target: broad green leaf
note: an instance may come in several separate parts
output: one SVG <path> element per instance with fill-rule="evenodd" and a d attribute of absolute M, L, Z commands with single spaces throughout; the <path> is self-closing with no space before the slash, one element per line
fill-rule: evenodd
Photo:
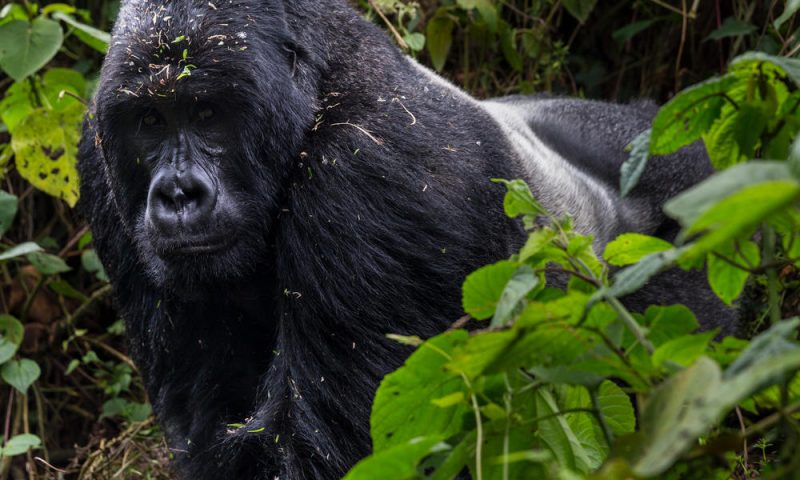
<path fill-rule="evenodd" d="M 769 161 L 758 161 L 738 165 L 716 174 L 677 196 L 666 203 L 664 209 L 669 216 L 679 221 L 681 225 L 685 228 L 693 224 L 704 213 L 720 201 L 743 188 L 766 181 L 787 179 L 790 175 L 785 162 Z"/>
<path fill-rule="evenodd" d="M 564 0 L 563 4 L 567 11 L 581 23 L 585 23 L 591 13 L 594 9 L 597 3 L 597 0 Z"/>
<path fill-rule="evenodd" d="M 12 224 L 17 212 L 18 202 L 18 198 L 15 196 L 4 191 L 0 190 L 0 237 L 2 237 L 8 230 Z"/>
<path fill-rule="evenodd" d="M 680 256 L 683 250 L 679 249 L 675 249 L 649 255 L 643 258 L 639 263 L 627 267 L 621 270 L 614 276 L 612 286 L 603 288 L 594 295 L 594 299 L 600 299 L 606 297 L 613 297 L 618 298 L 632 293 L 641 288 L 654 276 L 672 266 Z"/>
<path fill-rule="evenodd" d="M 410 440 L 375 453 L 362 460 L 352 468 L 343 480 L 372 480 L 389 476 L 394 480 L 415 480 L 420 478 L 416 467 L 424 457 L 436 452 L 449 449 L 448 445 L 442 443 L 438 437 L 417 437 Z"/>
<path fill-rule="evenodd" d="M 716 336 L 717 332 L 712 331 L 703 333 L 679 337 L 668 341 L 657 348 L 652 356 L 652 361 L 655 366 L 659 367 L 664 366 L 667 361 L 685 367 L 689 366 L 706 353 L 708 346 L 711 341 Z"/>
<path fill-rule="evenodd" d="M 684 233 L 690 235 L 702 232 L 708 232 L 689 247 L 685 254 L 686 259 L 705 254 L 725 243 L 753 231 L 757 225 L 776 212 L 790 205 L 800 199 L 800 183 L 793 180 L 764 182 L 744 188 L 726 198 L 703 213 Z"/>
<path fill-rule="evenodd" d="M 787 0 L 783 11 L 781 15 L 774 21 L 774 25 L 775 29 L 780 29 L 780 27 L 796 13 L 800 7 L 800 0 Z"/>
<path fill-rule="evenodd" d="M 522 180 L 516 179 L 511 181 L 500 179 L 492 179 L 493 182 L 502 184 L 506 186 L 507 192 L 504 198 L 504 209 L 507 217 L 514 218 L 520 215 L 527 215 L 536 216 L 544 214 L 545 210 L 534 197 L 530 190 L 529 186 Z"/>
<path fill-rule="evenodd" d="M 63 34 L 59 24 L 51 20 L 40 17 L 31 22 L 16 20 L 0 25 L 0 68 L 16 81 L 20 81 L 34 73 L 50 61 L 55 55 L 62 44 Z"/>
<path fill-rule="evenodd" d="M 479 320 L 487 319 L 493 316 L 507 284 L 519 267 L 516 263 L 509 261 L 501 261 L 494 264 L 483 267 L 470 274 L 466 279 L 462 288 L 462 304 L 465 312 Z"/>
<path fill-rule="evenodd" d="M 445 409 L 431 403 L 432 399 L 443 398 L 454 393 L 466 391 L 461 376 L 444 369 L 444 365 L 449 361 L 453 349 L 467 341 L 469 337 L 467 331 L 459 330 L 440 335 L 429 340 L 415 351 L 406 361 L 404 366 L 386 376 L 377 391 L 373 405 L 371 419 L 371 430 L 374 452 L 378 453 L 394 446 L 401 445 L 418 436 L 448 438 L 460 430 L 463 414 L 469 410 L 465 404 L 457 404 Z"/>
<path fill-rule="evenodd" d="M 798 349 L 798 345 L 794 340 L 800 322 L 797 318 L 783 321 L 771 327 L 767 331 L 760 334 L 753 339 L 748 346 L 724 372 L 724 378 L 729 379 L 735 376 L 745 373 L 759 363 L 764 362 L 769 362 L 771 358 L 776 358 Z"/>
<path fill-rule="evenodd" d="M 12 358 L 16 353 L 24 337 L 24 327 L 21 322 L 12 316 L 4 314 L 0 316 L 0 364 L 3 364 Z"/>
<path fill-rule="evenodd" d="M 598 397 L 601 412 L 612 431 L 618 435 L 630 433 L 634 431 L 636 426 L 636 416 L 631 401 L 630 396 L 614 383 L 610 381 L 605 381 L 599 386 Z"/>
<path fill-rule="evenodd" d="M 739 20 L 734 17 L 728 17 L 723 22 L 721 26 L 708 35 L 704 41 L 713 40 L 717 40 L 725 38 L 736 37 L 748 35 L 757 31 L 757 27 L 747 22 Z"/>
<path fill-rule="evenodd" d="M 519 307 L 522 301 L 539 283 L 539 278 L 532 268 L 526 265 L 523 265 L 517 268 L 505 286 L 499 299 L 496 305 L 495 312 L 491 322 L 491 327 L 497 327 L 505 325 L 511 320 L 513 314 Z"/>
<path fill-rule="evenodd" d="M 641 177 L 644 172 L 650 156 L 650 141 L 652 130 L 647 129 L 636 137 L 627 148 L 630 152 L 629 158 L 625 161 L 621 167 L 620 184 L 620 192 L 623 197 L 627 196 L 638 183 Z"/>
<path fill-rule="evenodd" d="M 550 244 L 557 236 L 557 232 L 550 228 L 540 228 L 531 232 L 524 246 L 520 249 L 519 256 L 519 261 L 525 261 L 527 260 L 541 251 Z"/>
<path fill-rule="evenodd" d="M 733 72 L 742 71 L 752 71 L 759 72 L 759 64 L 770 64 L 782 70 L 796 86 L 800 86 L 800 60 L 798 59 L 771 55 L 761 52 L 749 52 L 735 58 L 729 65 L 729 71 Z"/>
<path fill-rule="evenodd" d="M 681 92 L 661 108 L 653 121 L 650 143 L 650 155 L 665 155 L 673 152 L 684 146 L 688 145 L 699 139 L 704 132 L 709 129 L 718 116 L 725 101 L 724 95 L 730 87 L 739 82 L 739 78 L 731 74 L 700 83 Z"/>
<path fill-rule="evenodd" d="M 111 37 L 109 34 L 91 26 L 78 21 L 73 17 L 64 12 L 58 11 L 53 14 L 52 18 L 63 21 L 76 29 L 76 35 L 85 43 L 101 53 L 107 52 Z"/>
<path fill-rule="evenodd" d="M 572 429 L 564 416 L 555 414 L 560 411 L 554 396 L 547 389 L 538 389 L 535 394 L 537 417 L 544 417 L 550 415 L 554 416 L 538 422 L 538 434 L 542 441 L 552 450 L 561 466 L 583 473 L 587 473 L 598 467 L 599 463 L 596 459 L 592 459 L 582 444 L 581 440 Z"/>
<path fill-rule="evenodd" d="M 644 316 L 644 325 L 648 328 L 647 337 L 656 348 L 671 340 L 691 333 L 698 329 L 700 325 L 695 316 L 690 309 L 683 305 L 660 306 L 652 305 L 646 309 Z"/>
<path fill-rule="evenodd" d="M 24 395 L 27 394 L 27 391 L 31 384 L 39 378 L 41 371 L 37 363 L 29 359 L 23 359 L 19 360 L 12 360 L 7 362 L 0 367 L 0 377 L 7 383 Z"/>
<path fill-rule="evenodd" d="M 16 165 L 21 175 L 37 188 L 51 195 L 65 200 L 70 206 L 74 206 L 78 199 L 78 176 L 76 166 L 76 154 L 83 114 L 83 105 L 75 104 L 62 111 L 54 111 L 38 109 L 21 122 L 15 129 L 11 144 L 16 156 Z"/>
<path fill-rule="evenodd" d="M 41 441 L 38 436 L 31 434 L 20 434 L 10 438 L 6 444 L 0 449 L 3 457 L 9 457 L 24 454 L 30 449 L 35 449 L 41 446 Z"/>
<path fill-rule="evenodd" d="M 413 32 L 403 36 L 404 40 L 411 50 L 416 51 L 420 51 L 424 49 L 426 41 L 425 35 L 421 33 L 417 32 Z"/>
<path fill-rule="evenodd" d="M 698 437 L 706 432 L 717 419 L 717 415 L 708 415 L 717 411 L 706 404 L 714 402 L 710 395 L 715 395 L 722 384 L 720 367 L 707 357 L 701 357 L 693 366 L 674 375 L 656 388 L 644 406 L 641 416 L 641 438 L 643 442 L 640 453 L 632 466 L 636 474 L 647 477 L 659 475 L 665 471 L 694 443 Z"/>
<path fill-rule="evenodd" d="M 651 254 L 667 251 L 673 248 L 672 244 L 662 239 L 656 237 L 635 233 L 628 233 L 621 235 L 607 245 L 603 256 L 609 264 L 617 266 L 623 266 L 637 263 L 643 258 Z"/>
<path fill-rule="evenodd" d="M 757 267 L 761 261 L 759 246 L 750 240 L 738 242 L 738 248 L 733 244 L 726 245 L 708 255 L 707 268 L 707 274 L 710 286 L 717 296 L 729 305 L 740 295 L 749 276 L 749 272 L 741 269 L 720 257 L 721 256 L 735 262 L 739 265 Z"/>
<path fill-rule="evenodd" d="M 5 96 L 0 102 L 0 118 L 7 127 L 9 131 L 13 133 L 16 126 L 32 112 L 35 108 L 33 100 L 33 93 L 31 87 L 31 83 L 26 80 L 21 82 L 16 82 L 6 91 Z"/>
<path fill-rule="evenodd" d="M 707 357 L 701 357 L 694 365 L 674 375 L 657 388 L 644 407 L 642 415 L 642 445 L 634 460 L 634 472 L 641 476 L 658 476 L 672 466 L 673 462 L 694 445 L 699 437 L 706 434 L 721 417 L 731 410 L 740 402 L 766 387 L 781 382 L 800 368 L 800 346 L 790 340 L 800 324 L 799 318 L 781 322 L 756 338 L 740 357 L 741 361 L 734 362 L 723 375 L 718 365 Z"/>
<path fill-rule="evenodd" d="M 452 32 L 455 24 L 451 18 L 445 14 L 436 14 L 428 23 L 426 30 L 428 51 L 431 57 L 432 64 L 437 71 L 442 71 L 448 56 L 452 43 Z"/>
<path fill-rule="evenodd" d="M 743 103 L 736 109 L 723 109 L 724 113 L 702 136 L 712 164 L 719 171 L 749 159 L 753 157 L 756 144 L 769 119 L 768 114 L 761 109 L 747 103 Z"/>
<path fill-rule="evenodd" d="M 0 261 L 2 261 L 20 257 L 34 252 L 38 252 L 42 250 L 40 246 L 35 243 L 31 242 L 27 242 L 16 246 L 3 252 L 0 256 Z"/>
<path fill-rule="evenodd" d="M 67 272 L 72 269 L 59 257 L 41 252 L 35 252 L 27 255 L 27 258 L 36 269 L 41 273 L 45 275 L 52 275 Z"/>

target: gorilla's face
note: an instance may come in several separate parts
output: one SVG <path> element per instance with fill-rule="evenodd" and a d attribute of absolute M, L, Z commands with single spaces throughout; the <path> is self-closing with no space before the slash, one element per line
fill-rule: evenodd
<path fill-rule="evenodd" d="M 189 287 L 235 280 L 264 265 L 271 227 L 279 211 L 293 160 L 297 157 L 301 139 L 314 117 L 315 95 L 302 92 L 295 77 L 297 48 L 283 39 L 282 23 L 273 18 L 276 30 L 267 38 L 252 38 L 246 25 L 234 25 L 211 21 L 190 34 L 152 29 L 150 16 L 144 22 L 119 26 L 104 66 L 96 103 L 98 137 L 112 194 L 142 262 L 156 283 Z M 182 2 L 174 2 L 176 11 L 158 11 L 162 17 L 192 14 Z M 170 44 L 162 39 L 175 38 Z"/>

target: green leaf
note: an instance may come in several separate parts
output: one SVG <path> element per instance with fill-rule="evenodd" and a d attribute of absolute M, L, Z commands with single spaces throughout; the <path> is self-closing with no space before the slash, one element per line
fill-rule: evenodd
<path fill-rule="evenodd" d="M 520 215 L 525 215 L 538 216 L 544 214 L 545 210 L 534 197 L 530 190 L 529 186 L 522 180 L 517 179 L 510 181 L 502 179 L 492 179 L 493 182 L 502 184 L 506 186 L 507 192 L 504 198 L 504 209 L 507 216 L 514 218 Z"/>
<path fill-rule="evenodd" d="M 711 207 L 683 232 L 682 235 L 692 235 L 702 232 L 707 232 L 686 251 L 684 258 L 690 259 L 707 253 L 728 241 L 733 240 L 751 232 L 768 217 L 800 199 L 800 183 L 793 180 L 769 181 L 743 188 Z"/>
<path fill-rule="evenodd" d="M 35 449 L 41 447 L 41 441 L 38 436 L 31 434 L 22 434 L 11 437 L 1 450 L 3 457 L 9 457 L 27 453 L 29 449 Z"/>
<path fill-rule="evenodd" d="M 18 198 L 15 196 L 4 191 L 0 190 L 0 237 L 2 237 L 8 230 L 12 224 L 17 212 L 18 204 Z"/>
<path fill-rule="evenodd" d="M 636 418 L 630 396 L 614 383 L 610 381 L 605 381 L 599 386 L 598 397 L 601 413 L 605 418 L 609 426 L 615 434 L 620 435 L 630 433 L 634 431 L 636 424 Z"/>
<path fill-rule="evenodd" d="M 739 20 L 732 16 L 724 20 L 721 26 L 708 35 L 704 41 L 715 40 L 719 40 L 724 38 L 737 37 L 751 34 L 757 31 L 757 27 L 747 22 Z"/>
<path fill-rule="evenodd" d="M 707 357 L 701 357 L 693 366 L 676 374 L 660 385 L 653 393 L 645 405 L 641 417 L 641 452 L 633 465 L 636 474 L 647 477 L 659 475 L 665 471 L 717 420 L 717 415 L 708 416 L 712 408 L 702 408 L 712 401 L 709 394 L 718 390 L 722 381 L 720 367 Z"/>
<path fill-rule="evenodd" d="M 404 40 L 411 50 L 416 51 L 420 51 L 424 49 L 426 41 L 425 35 L 421 33 L 417 32 L 413 32 L 405 35 Z"/>
<path fill-rule="evenodd" d="M 725 76 L 711 79 L 693 86 L 681 92 L 661 108 L 653 121 L 650 143 L 650 155 L 665 155 L 673 152 L 684 146 L 688 145 L 699 139 L 704 132 L 708 130 L 718 117 L 725 100 L 724 96 L 730 87 L 739 82 L 739 78 L 730 74 Z"/>
<path fill-rule="evenodd" d="M 420 478 L 416 467 L 427 455 L 449 449 L 448 445 L 442 443 L 438 437 L 417 437 L 373 454 L 358 462 L 342 480 L 372 480 L 380 478 L 386 478 L 389 474 L 392 480 L 415 480 Z"/>
<path fill-rule="evenodd" d="M 800 325 L 800 318 L 780 322 L 756 338 L 740 357 L 723 375 L 718 365 L 708 357 L 702 357 L 692 366 L 678 373 L 659 386 L 645 405 L 642 414 L 641 444 L 638 453 L 633 456 L 634 470 L 637 475 L 647 477 L 659 475 L 673 465 L 674 461 L 695 445 L 699 437 L 706 434 L 722 416 L 751 395 L 771 385 L 781 382 L 800 368 L 800 346 L 790 340 Z"/>
<path fill-rule="evenodd" d="M 512 315 L 518 308 L 523 300 L 539 283 L 539 278 L 531 267 L 526 265 L 523 265 L 517 268 L 505 286 L 501 295 L 496 305 L 495 312 L 491 322 L 491 327 L 496 327 L 506 325 L 511 319 Z"/>
<path fill-rule="evenodd" d="M 564 0 L 563 4 L 567 11 L 581 23 L 585 23 L 591 13 L 594 9 L 597 3 L 597 0 Z"/>
<path fill-rule="evenodd" d="M 499 25 L 499 36 L 500 46 L 504 57 L 513 70 L 518 72 L 522 71 L 523 65 L 523 60 L 517 49 L 517 42 L 516 40 L 517 30 L 511 27 L 507 22 L 500 20 Z"/>
<path fill-rule="evenodd" d="M 507 284 L 519 267 L 516 263 L 509 261 L 501 261 L 494 264 L 483 267 L 470 274 L 466 279 L 462 288 L 462 304 L 465 312 L 479 320 L 487 319 L 493 316 Z"/>
<path fill-rule="evenodd" d="M 74 17 L 63 12 L 58 11 L 53 14 L 52 18 L 63 21 L 76 29 L 75 33 L 83 42 L 101 53 L 107 52 L 111 37 L 109 34 L 91 26 L 78 21 Z"/>
<path fill-rule="evenodd" d="M 726 245 L 709 254 L 707 264 L 707 274 L 710 286 L 717 296 L 729 305 L 740 295 L 750 274 L 746 271 L 733 265 L 719 256 L 732 260 L 739 265 L 755 267 L 760 264 L 760 251 L 757 244 L 749 240 L 738 243 L 738 248 L 733 244 Z"/>
<path fill-rule="evenodd" d="M 652 129 L 647 129 L 636 137 L 627 148 L 631 152 L 628 159 L 621 165 L 620 186 L 620 192 L 623 197 L 627 196 L 630 192 L 638 183 L 645 170 L 650 155 L 649 148 Z"/>
<path fill-rule="evenodd" d="M 457 374 L 446 370 L 444 366 L 450 359 L 451 353 L 455 347 L 467 341 L 469 335 L 464 330 L 457 330 L 434 337 L 418 348 L 406 361 L 404 366 L 386 376 L 377 391 L 373 405 L 371 419 L 371 430 L 374 452 L 378 453 L 394 446 L 405 444 L 412 439 L 421 436 L 448 438 L 460 430 L 463 415 L 470 409 L 464 404 L 456 404 L 446 408 L 440 407 L 431 403 L 431 399 L 443 398 L 458 392 L 465 392 L 465 386 L 461 377 Z"/>
<path fill-rule="evenodd" d="M 58 23 L 40 16 L 31 22 L 16 20 L 0 25 L 0 68 L 16 81 L 20 81 L 39 70 L 53 58 L 61 46 L 63 39 L 63 33 Z"/>
<path fill-rule="evenodd" d="M 448 56 L 452 43 L 452 32 L 455 24 L 451 18 L 445 14 L 436 14 L 428 23 L 426 30 L 428 51 L 431 57 L 432 64 L 437 71 L 442 71 Z"/>
<path fill-rule="evenodd" d="M 748 103 L 739 104 L 739 109 L 727 109 L 727 113 L 723 114 L 702 136 L 712 164 L 718 171 L 754 157 L 755 148 L 763 131 L 767 126 L 769 115 L 763 109 Z"/>
<path fill-rule="evenodd" d="M 619 43 L 624 43 L 632 39 L 636 35 L 646 30 L 662 19 L 660 18 L 652 18 L 631 23 L 617 30 L 612 33 L 612 38 Z"/>
<path fill-rule="evenodd" d="M 38 252 L 42 250 L 40 246 L 35 243 L 31 242 L 27 242 L 11 248 L 0 254 L 0 261 L 3 261 L 11 259 L 20 257 L 34 252 Z"/>
<path fill-rule="evenodd" d="M 12 358 L 16 353 L 24 337 L 24 327 L 21 322 L 12 316 L 4 314 L 0 316 L 0 364 L 3 364 Z"/>
<path fill-rule="evenodd" d="M 657 348 L 652 356 L 652 361 L 655 366 L 659 367 L 664 366 L 667 361 L 685 367 L 689 366 L 706 353 L 709 344 L 718 333 L 714 331 L 704 333 L 683 336 L 668 341 Z"/>
<path fill-rule="evenodd" d="M 109 279 L 99 258 L 96 251 L 93 249 L 86 249 L 81 255 L 81 260 L 83 268 L 87 271 L 95 274 L 98 280 L 108 282 Z"/>
<path fill-rule="evenodd" d="M 61 111 L 38 109 L 32 113 L 16 127 L 12 137 L 11 144 L 16 156 L 16 165 L 21 175 L 37 188 L 53 196 L 64 199 L 71 207 L 77 203 L 79 189 L 76 162 L 77 147 L 84 110 L 83 106 L 77 103 Z"/>
<path fill-rule="evenodd" d="M 769 161 L 759 161 L 738 165 L 716 174 L 682 193 L 665 204 L 664 210 L 671 217 L 677 220 L 685 227 L 692 225 L 700 216 L 714 205 L 731 194 L 746 187 L 770 180 L 784 180 L 790 176 L 785 162 Z"/>
<path fill-rule="evenodd" d="M 679 249 L 674 249 L 649 255 L 645 257 L 638 263 L 620 270 L 614 277 L 612 286 L 603 288 L 596 293 L 592 298 L 597 299 L 607 297 L 613 297 L 618 298 L 632 293 L 643 287 L 652 277 L 672 266 L 683 251 Z"/>
<path fill-rule="evenodd" d="M 557 414 L 560 410 L 553 395 L 545 389 L 540 389 L 535 392 L 536 406 L 536 413 L 538 417 L 553 416 L 538 422 L 538 433 L 543 442 L 552 450 L 561 466 L 583 473 L 587 473 L 600 465 L 600 460 L 592 458 L 565 416 Z"/>
<path fill-rule="evenodd" d="M 29 359 L 23 359 L 19 360 L 12 360 L 2 365 L 0 369 L 0 377 L 7 383 L 24 395 L 27 394 L 27 391 L 31 384 L 39 378 L 41 372 L 37 363 Z"/>
<path fill-rule="evenodd" d="M 774 22 L 774 26 L 776 30 L 778 29 L 797 12 L 800 7 L 800 0 L 787 0 L 786 5 L 782 13 Z"/>
<path fill-rule="evenodd" d="M 672 244 L 662 239 L 641 234 L 635 233 L 628 233 L 621 235 L 607 245 L 603 256 L 609 264 L 616 266 L 624 266 L 638 263 L 643 258 L 652 254 L 666 251 L 673 248 Z"/>
<path fill-rule="evenodd" d="M 41 252 L 35 252 L 27 255 L 27 258 L 36 269 L 41 273 L 45 275 L 52 275 L 67 272 L 72 269 L 59 257 Z"/>
<path fill-rule="evenodd" d="M 783 71 L 796 86 L 800 86 L 800 60 L 792 58 L 771 55 L 761 52 L 749 52 L 739 56 L 732 60 L 729 66 L 729 71 L 736 72 L 742 71 L 747 72 L 753 72 L 763 71 L 760 65 L 765 63 L 776 67 Z"/>

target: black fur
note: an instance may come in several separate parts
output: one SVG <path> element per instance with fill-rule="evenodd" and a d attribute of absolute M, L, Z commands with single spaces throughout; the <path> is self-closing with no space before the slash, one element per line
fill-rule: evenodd
<path fill-rule="evenodd" d="M 123 4 L 80 151 L 81 205 L 94 231 L 97 249 L 114 283 L 116 299 L 126 322 L 131 349 L 144 377 L 156 413 L 176 454 L 176 468 L 183 479 L 336 479 L 370 450 L 368 410 L 380 378 L 398 366 L 409 351 L 384 337 L 385 332 L 432 336 L 460 317 L 460 285 L 469 271 L 512 254 L 524 239 L 522 228 L 502 215 L 503 187 L 490 183 L 489 178 L 527 178 L 542 201 L 558 211 L 574 200 L 559 184 L 537 181 L 536 163 L 547 159 L 521 158 L 483 105 L 437 82 L 402 55 L 380 30 L 362 20 L 344 1 L 325 0 L 127 1 Z M 649 123 L 653 108 L 570 101 L 509 98 L 500 101 L 540 112 L 528 120 L 545 143 L 605 187 L 617 185 L 624 145 Z M 155 235 L 147 223 L 146 196 L 155 173 L 188 165 L 204 169 L 219 191 L 218 212 L 202 233 L 226 239 L 227 250 L 210 254 L 172 255 L 172 238 Z M 582 225 L 597 234 L 598 247 L 625 229 L 672 236 L 676 228 L 659 213 L 662 200 L 711 172 L 703 152 L 696 146 L 676 158 L 660 160 L 629 200 L 617 198 L 612 211 L 590 210 Z M 678 273 L 655 284 L 632 304 L 687 302 L 698 310 L 707 326 L 720 323 L 729 313 L 713 300 L 699 275 Z M 139 119 L 154 105 L 187 130 L 144 132 Z M 197 105 L 209 103 L 219 109 L 218 120 L 208 126 L 190 124 L 183 116 Z M 189 75 L 179 75 L 189 63 Z"/>

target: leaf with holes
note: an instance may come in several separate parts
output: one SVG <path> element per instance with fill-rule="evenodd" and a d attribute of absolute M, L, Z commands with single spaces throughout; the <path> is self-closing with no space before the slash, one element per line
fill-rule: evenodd
<path fill-rule="evenodd" d="M 63 199 L 72 207 L 76 204 L 79 194 L 79 184 L 76 166 L 76 154 L 83 114 L 83 105 L 75 104 L 61 111 L 38 109 L 33 112 L 16 127 L 11 142 L 15 155 L 17 168 L 22 176 L 37 188 L 55 197 Z"/>

